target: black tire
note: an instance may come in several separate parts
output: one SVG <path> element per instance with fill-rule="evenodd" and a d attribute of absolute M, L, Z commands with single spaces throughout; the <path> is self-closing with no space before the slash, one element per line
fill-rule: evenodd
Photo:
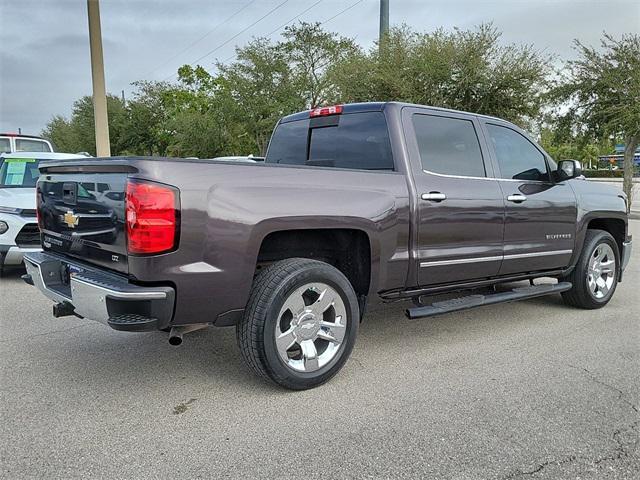
<path fill-rule="evenodd" d="M 0 278 L 2 278 L 4 277 L 5 269 L 4 261 L 5 261 L 6 254 L 2 253 L 0 253 Z"/>
<path fill-rule="evenodd" d="M 355 344 L 359 322 L 359 309 L 356 295 L 350 282 L 339 270 L 326 263 L 314 260 L 301 258 L 293 258 L 277 262 L 260 271 L 254 280 L 249 300 L 242 320 L 236 325 L 236 337 L 243 359 L 247 365 L 259 375 L 288 389 L 301 390 L 317 387 L 332 378 L 342 367 L 348 358 Z M 321 282 L 329 286 L 338 293 L 344 305 L 347 317 L 344 338 L 333 358 L 325 365 L 313 372 L 298 372 L 287 366 L 278 353 L 276 345 L 275 334 L 279 320 L 278 316 L 286 300 L 295 290 L 313 282 Z"/>
<path fill-rule="evenodd" d="M 571 282 L 573 285 L 572 289 L 562 293 L 563 300 L 566 304 L 583 309 L 596 309 L 601 308 L 607 304 L 613 296 L 618 282 L 620 270 L 620 257 L 617 243 L 610 233 L 602 230 L 591 229 L 587 231 L 582 251 L 575 268 L 572 272 L 565 280 Z M 590 260 L 598 246 L 605 244 L 610 245 L 615 257 L 615 264 L 613 276 L 613 283 L 606 295 L 601 298 L 596 298 L 591 292 L 588 285 L 589 265 Z"/>

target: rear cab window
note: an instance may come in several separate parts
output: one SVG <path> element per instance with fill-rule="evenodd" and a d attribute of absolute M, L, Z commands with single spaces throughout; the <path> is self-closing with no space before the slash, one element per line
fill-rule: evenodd
<path fill-rule="evenodd" d="M 378 171 L 394 171 L 394 165 L 386 119 L 382 111 L 360 112 L 303 119 L 280 123 L 276 128 L 270 142 L 265 161 L 269 163 Z"/>
<path fill-rule="evenodd" d="M 52 150 L 49 145 L 46 141 L 36 139 L 32 139 L 16 138 L 15 142 L 16 144 L 16 151 L 21 152 L 25 151 L 28 152 L 51 152 Z"/>

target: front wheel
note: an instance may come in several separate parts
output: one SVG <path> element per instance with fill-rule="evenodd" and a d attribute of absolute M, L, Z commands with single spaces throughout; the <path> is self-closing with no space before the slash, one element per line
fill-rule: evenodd
<path fill-rule="evenodd" d="M 295 258 L 278 262 L 264 269 L 256 276 L 248 304 L 243 318 L 236 328 L 236 335 L 243 359 L 258 374 L 286 388 L 297 390 L 313 388 L 326 382 L 338 372 L 346 361 L 354 346 L 358 328 L 359 316 L 358 302 L 352 286 L 346 277 L 331 265 L 315 260 Z"/>
<path fill-rule="evenodd" d="M 572 289 L 562 293 L 563 299 L 567 304 L 586 309 L 596 309 L 605 306 L 611 299 L 618 284 L 620 263 L 617 242 L 608 232 L 600 230 L 588 230 L 585 239 L 583 249 L 574 270 L 567 278 L 573 285 Z"/>

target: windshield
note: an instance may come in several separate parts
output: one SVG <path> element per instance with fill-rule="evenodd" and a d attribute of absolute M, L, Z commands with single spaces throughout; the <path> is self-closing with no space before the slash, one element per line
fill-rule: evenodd
<path fill-rule="evenodd" d="M 38 167 L 40 160 L 31 158 L 6 158 L 0 160 L 0 188 L 34 188 L 39 177 Z"/>

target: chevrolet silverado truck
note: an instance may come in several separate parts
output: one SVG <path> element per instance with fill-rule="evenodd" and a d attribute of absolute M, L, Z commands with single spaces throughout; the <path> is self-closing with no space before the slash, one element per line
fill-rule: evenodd
<path fill-rule="evenodd" d="M 524 131 L 504 120 L 470 113 L 392 102 L 352 104 L 318 108 L 284 117 L 276 124 L 264 163 L 249 163 L 141 157 L 87 159 L 41 164 L 36 194 L 43 252 L 26 254 L 26 279 L 54 302 L 54 317 L 72 315 L 98 321 L 120 331 L 168 330 L 170 344 L 180 344 L 184 333 L 208 326 L 235 326 L 242 359 L 258 374 L 289 389 L 306 389 L 325 383 L 344 365 L 353 347 L 368 299 L 415 300 L 405 312 L 412 319 L 484 305 L 560 293 L 568 305 L 588 309 L 602 308 L 611 298 L 630 258 L 626 197 L 612 187 L 583 180 L 579 163 L 572 160 L 556 163 Z M 103 185 L 100 195 L 82 187 L 87 184 Z M 543 277 L 558 279 L 536 284 L 532 280 Z"/>

